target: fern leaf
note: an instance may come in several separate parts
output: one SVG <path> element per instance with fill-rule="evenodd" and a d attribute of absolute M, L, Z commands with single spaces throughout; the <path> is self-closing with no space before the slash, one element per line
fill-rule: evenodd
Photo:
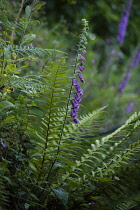
<path fill-rule="evenodd" d="M 53 56 L 57 53 L 65 54 L 64 53 L 64 52 L 58 50 L 50 49 L 44 49 L 36 47 L 28 46 L 21 47 L 17 46 L 14 47 L 16 48 L 12 48 L 11 46 L 11 51 L 22 55 L 28 55 L 28 56 L 32 55 L 39 56 L 41 57 L 45 55 L 49 56 Z"/>

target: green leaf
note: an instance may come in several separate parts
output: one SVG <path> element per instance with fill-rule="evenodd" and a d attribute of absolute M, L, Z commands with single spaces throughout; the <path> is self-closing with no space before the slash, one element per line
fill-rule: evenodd
<path fill-rule="evenodd" d="M 0 110 L 1 112 L 6 109 L 13 108 L 15 107 L 15 105 L 8 101 L 3 101 L 1 102 L 0 103 Z"/>
<path fill-rule="evenodd" d="M 111 178 L 105 177 L 98 177 L 98 180 L 102 182 L 108 182 L 106 183 L 110 182 L 111 184 Z"/>
<path fill-rule="evenodd" d="M 18 74 L 19 73 L 17 69 L 16 64 L 11 64 L 7 65 L 5 69 L 4 69 L 7 75 L 8 74 L 9 75 L 14 74 Z"/>
<path fill-rule="evenodd" d="M 22 44 L 25 43 L 31 42 L 35 37 L 36 39 L 36 35 L 34 34 L 27 34 L 23 36 Z"/>
<path fill-rule="evenodd" d="M 41 8 L 44 4 L 42 3 L 40 3 L 35 6 L 35 10 L 37 10 Z"/>
<path fill-rule="evenodd" d="M 57 187 L 59 188 L 56 188 L 52 189 L 52 190 L 57 197 L 61 200 L 64 205 L 66 205 L 68 200 L 68 193 L 65 192 L 63 188 Z"/>
<path fill-rule="evenodd" d="M 39 157 L 43 154 L 37 153 L 36 153 L 31 156 L 33 157 Z"/>
<path fill-rule="evenodd" d="M 10 179 L 8 177 L 4 176 L 3 177 L 8 183 L 12 185 L 12 183 Z"/>
<path fill-rule="evenodd" d="M 25 13 L 27 18 L 29 18 L 29 17 L 31 13 L 31 11 L 32 11 L 30 6 L 27 6 L 25 9 Z"/>
<path fill-rule="evenodd" d="M 63 168 L 61 167 L 65 167 L 60 164 L 56 163 L 55 163 L 52 168 L 51 173 L 56 173 L 60 167 Z"/>
<path fill-rule="evenodd" d="M 30 196 L 34 198 L 35 200 L 39 200 L 35 194 L 31 193 Z"/>
<path fill-rule="evenodd" d="M 25 203 L 24 205 L 25 209 L 29 209 L 30 205 L 31 204 Z"/>

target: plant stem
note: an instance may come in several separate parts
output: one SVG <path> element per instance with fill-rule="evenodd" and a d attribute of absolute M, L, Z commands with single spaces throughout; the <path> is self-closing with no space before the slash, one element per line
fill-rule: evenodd
<path fill-rule="evenodd" d="M 52 169 L 57 159 L 58 153 L 59 155 L 61 141 L 62 139 L 63 134 L 67 119 L 69 108 L 69 104 L 71 99 L 71 95 L 73 86 L 73 84 L 71 81 L 71 86 L 69 91 L 68 100 L 66 107 L 66 112 L 63 123 L 60 135 L 60 139 L 59 139 L 57 152 L 54 160 L 53 161 L 52 165 L 51 166 L 46 180 L 48 180 Z M 76 70 L 78 58 L 79 51 L 79 47 L 78 46 L 78 51 L 76 57 L 75 66 L 74 64 L 74 68 L 73 79 L 75 76 Z M 45 182 L 44 189 L 46 185 L 46 184 Z"/>
<path fill-rule="evenodd" d="M 19 11 L 18 12 L 15 22 L 14 29 L 12 32 L 11 37 L 12 40 L 14 40 L 15 36 L 15 32 L 17 23 L 20 17 L 23 7 L 25 3 L 25 0 L 22 0 Z"/>

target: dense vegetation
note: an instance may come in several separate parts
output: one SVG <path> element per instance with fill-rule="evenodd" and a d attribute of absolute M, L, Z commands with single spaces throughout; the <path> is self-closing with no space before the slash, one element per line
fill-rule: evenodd
<path fill-rule="evenodd" d="M 58 1 L 52 0 L 47 3 L 43 1 L 32 0 L 10 1 L 0 0 L 0 102 L 0 210 L 19 209 L 50 209 L 63 209 L 72 210 L 76 209 L 115 210 L 139 209 L 140 199 L 140 157 L 139 153 L 140 147 L 139 129 L 140 125 L 139 99 L 139 65 L 140 59 L 139 32 L 139 2 L 130 0 L 126 1 L 106 1 L 106 3 L 101 0 L 95 2 L 74 0 Z M 51 11 L 55 11 L 52 16 Z"/>

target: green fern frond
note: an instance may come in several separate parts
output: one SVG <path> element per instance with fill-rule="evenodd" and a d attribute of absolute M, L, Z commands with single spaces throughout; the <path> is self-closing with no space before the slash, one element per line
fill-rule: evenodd
<path fill-rule="evenodd" d="M 114 207 L 114 210 L 129 210 L 135 207 L 139 204 L 140 204 L 140 193 L 137 193 L 133 194 L 120 202 L 118 201 L 119 204 Z"/>
<path fill-rule="evenodd" d="M 119 146 L 122 142 L 122 141 L 127 140 L 130 135 L 126 134 L 126 137 L 122 138 L 118 143 L 116 142 L 113 143 L 112 139 L 117 135 L 121 133 L 122 133 L 123 130 L 128 129 L 128 128 L 133 122 L 138 120 L 140 116 L 140 111 L 139 113 L 135 113 L 126 121 L 127 122 L 111 134 L 105 137 L 104 137 L 100 140 L 95 140 L 94 145 L 92 142 L 91 147 L 91 149 L 87 149 L 88 153 L 84 153 L 84 154 L 85 155 L 81 156 L 81 160 L 76 161 L 75 165 L 71 167 L 71 172 L 67 174 L 64 178 L 74 175 L 81 176 L 77 174 L 82 173 L 91 178 L 90 173 L 86 174 L 85 169 L 86 167 L 89 173 L 90 170 L 91 172 L 92 177 L 101 176 L 101 178 L 105 172 L 106 176 L 108 172 L 109 173 L 108 169 L 111 163 L 112 163 L 112 167 L 116 167 L 115 166 L 115 162 L 117 164 L 118 162 L 118 167 L 121 167 L 121 164 L 127 164 L 129 160 L 129 156 L 136 153 L 134 152 L 138 150 L 139 150 L 139 144 L 140 142 L 137 142 L 131 145 L 131 148 L 126 148 L 126 150 L 119 155 L 117 151 L 116 157 L 115 154 L 114 154 L 110 161 L 106 160 L 110 157 L 110 153 L 107 152 L 106 146 L 115 152 L 115 148 Z M 136 124 L 134 124 L 134 128 L 135 128 L 131 134 L 131 136 L 138 127 L 139 127 L 140 123 L 136 122 Z M 114 169 L 110 167 L 110 171 L 112 174 L 114 170 L 115 171 L 115 168 Z M 115 158 L 113 163 L 113 160 L 114 156 Z M 112 145 L 111 147 L 110 142 L 110 140 Z M 84 182 L 85 180 L 85 175 L 84 177 Z M 91 169 L 93 168 L 94 170 Z"/>
<path fill-rule="evenodd" d="M 94 129 L 93 125 L 95 125 L 95 121 L 97 120 L 97 123 L 100 118 L 100 116 L 104 111 L 106 107 L 106 106 L 99 109 L 92 111 L 94 112 L 89 113 L 86 115 L 81 117 L 81 119 L 78 126 L 75 125 L 75 123 L 72 123 L 72 124 L 65 127 L 64 131 L 64 135 L 65 139 L 70 138 L 68 137 L 72 138 L 75 137 L 75 133 L 79 139 L 79 136 L 91 134 L 91 128 Z M 76 138 L 75 141 L 77 141 Z M 82 131 L 84 132 L 81 132 Z"/>
<path fill-rule="evenodd" d="M 28 46 L 21 47 L 17 46 L 15 46 L 15 48 L 10 47 L 12 48 L 10 48 L 11 52 L 14 52 L 19 54 L 23 56 L 24 55 L 28 55 L 28 56 L 32 55 L 39 56 L 41 57 L 45 55 L 49 56 L 53 56 L 57 53 L 65 54 L 64 53 L 64 52 L 58 50 L 52 49 L 44 49 L 36 47 Z"/>
<path fill-rule="evenodd" d="M 2 22 L 3 25 L 8 29 L 12 31 L 14 27 L 14 24 L 10 21 L 8 19 L 8 15 L 7 15 L 9 11 L 4 10 L 0 12 L 0 18 Z"/>
<path fill-rule="evenodd" d="M 50 87 L 44 90 L 44 93 L 42 93 L 41 98 L 36 98 L 35 103 L 36 103 L 38 108 L 42 111 L 43 115 L 44 116 L 37 116 L 38 119 L 36 123 L 31 123 L 29 132 L 34 139 L 33 144 L 37 145 L 41 148 L 42 152 L 41 156 L 43 157 L 42 164 L 44 164 L 45 160 L 47 165 L 48 159 L 49 159 L 56 155 L 58 149 L 63 123 L 66 113 L 66 104 L 68 97 L 68 93 L 66 89 L 68 85 L 67 72 L 64 63 L 65 58 L 63 58 L 59 60 L 61 61 L 53 62 L 51 63 L 47 71 L 45 69 L 43 72 L 44 77 L 42 79 L 42 85 Z M 40 126 L 36 125 L 39 121 Z M 59 110 L 61 109 L 59 108 L 64 107 L 64 109 Z M 34 151 L 35 154 L 38 151 Z M 36 138 L 37 142 L 35 140 Z"/>
<path fill-rule="evenodd" d="M 9 2 L 4 0 L 0 0 L 0 8 L 3 9 L 10 10 L 11 12 L 12 7 L 10 3 Z"/>
<path fill-rule="evenodd" d="M 74 172 L 75 174 L 75 170 L 79 170 L 79 166 L 83 164 L 86 155 L 82 156 L 82 154 L 85 154 L 89 145 L 89 142 L 91 145 L 91 141 L 94 141 L 91 138 L 87 139 L 82 137 L 83 135 L 87 135 L 87 136 L 91 134 L 91 128 L 94 129 L 94 125 L 97 126 L 97 124 L 94 124 L 96 119 L 98 123 L 99 119 L 100 121 L 100 116 L 103 112 L 106 107 L 103 107 L 90 113 L 82 118 L 82 120 L 80 121 L 78 126 L 72 123 L 71 125 L 66 126 L 64 130 L 63 143 L 61 146 L 62 152 L 61 157 L 62 155 L 61 160 L 63 160 L 63 155 L 67 161 L 67 165 L 69 166 L 68 171 L 70 171 L 70 168 L 72 173 Z M 65 174 L 62 179 L 66 179 L 67 175 L 69 176 L 70 174 L 69 172 L 65 177 Z M 73 158 L 77 160 L 76 161 L 75 163 L 73 162 Z M 71 163 L 73 166 L 71 167 Z M 69 156 L 66 155 L 69 154 Z M 81 159 L 82 161 L 79 160 Z"/>
<path fill-rule="evenodd" d="M 27 18 L 21 18 L 17 24 L 16 22 L 16 29 L 17 27 L 16 33 L 21 34 L 23 30 L 27 28 L 29 26 L 35 26 L 40 24 L 40 22 L 36 20 L 30 20 L 29 22 Z"/>
<path fill-rule="evenodd" d="M 140 150 L 140 141 L 139 141 L 137 142 L 136 142 L 130 145 L 129 148 L 125 149 L 123 152 L 121 150 L 120 154 L 118 154 L 114 155 L 114 156 L 110 161 L 105 164 L 104 165 L 104 171 L 103 169 L 98 170 L 97 168 L 97 171 L 95 173 L 96 175 L 100 173 L 101 176 L 105 175 L 109 175 L 111 172 L 111 174 L 116 172 L 115 168 L 120 168 L 122 166 L 127 164 L 132 157 L 132 156 L 136 155 L 134 154 Z"/>

